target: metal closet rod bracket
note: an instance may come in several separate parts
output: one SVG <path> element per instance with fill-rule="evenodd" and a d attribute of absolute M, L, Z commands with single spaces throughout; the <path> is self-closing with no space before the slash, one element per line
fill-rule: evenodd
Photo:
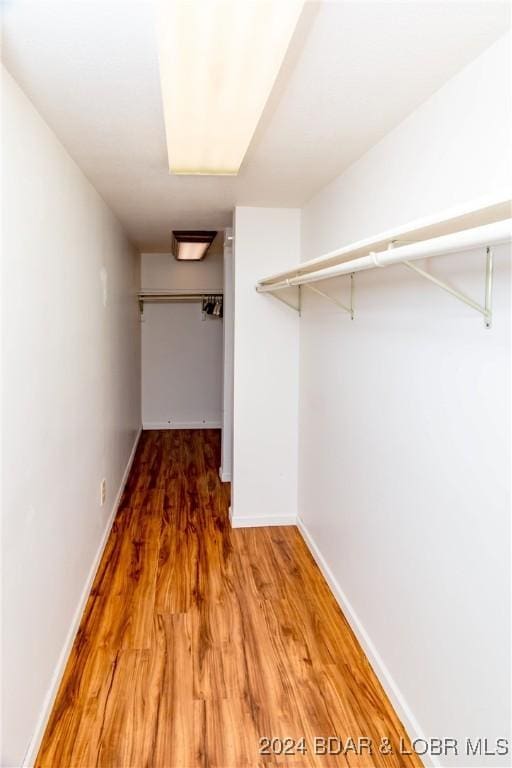
<path fill-rule="evenodd" d="M 350 315 L 352 320 L 354 319 L 354 273 L 350 273 L 350 306 L 347 306 L 334 297 L 316 287 L 311 284 L 305 283 L 304 286 L 313 292 L 325 298 L 335 304 Z"/>
<path fill-rule="evenodd" d="M 301 285 L 297 286 L 290 285 L 286 286 L 282 286 L 285 288 L 290 287 L 288 288 L 298 287 L 298 304 L 296 305 L 290 301 L 287 300 L 281 296 L 276 293 L 271 293 L 272 296 L 280 301 L 290 308 L 297 312 L 301 317 L 302 305 L 302 298 Z M 258 288 L 255 289 L 258 290 Z"/>
<path fill-rule="evenodd" d="M 492 297 L 493 275 L 493 255 L 492 248 L 487 245 L 486 250 L 485 294 L 484 306 L 472 299 L 465 294 L 453 288 L 448 284 L 417 266 L 415 263 L 405 260 L 402 263 L 410 269 L 447 292 L 459 300 L 483 315 L 485 328 L 491 328 L 492 324 Z"/>
<path fill-rule="evenodd" d="M 276 293 L 272 295 L 277 299 L 298 313 L 300 317 L 301 313 L 301 296 L 300 285 L 299 287 L 299 299 L 298 306 L 280 296 Z"/>
<path fill-rule="evenodd" d="M 272 292 L 271 295 L 285 304 L 292 309 L 298 312 L 300 318 L 302 311 L 302 288 L 305 287 L 332 302 L 345 311 L 350 314 L 352 321 L 354 318 L 354 273 L 350 273 L 350 307 L 347 306 L 334 297 L 330 295 L 310 284 L 299 284 L 297 287 L 290 283 L 289 288 L 298 287 L 298 304 L 296 305 L 285 299 L 276 292 Z"/>

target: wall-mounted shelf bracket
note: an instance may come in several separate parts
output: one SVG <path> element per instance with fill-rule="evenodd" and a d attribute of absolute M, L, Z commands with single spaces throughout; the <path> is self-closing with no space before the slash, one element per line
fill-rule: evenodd
<path fill-rule="evenodd" d="M 453 288 L 443 281 L 422 269 L 412 262 L 407 260 L 401 262 L 410 269 L 447 292 L 459 300 L 483 315 L 486 328 L 490 328 L 492 324 L 492 294 L 493 272 L 493 255 L 491 247 L 486 247 L 486 254 L 485 293 L 485 303 L 482 305 L 472 299 L 465 294 Z"/>
<path fill-rule="evenodd" d="M 285 299 L 281 296 L 277 294 L 273 294 L 274 298 L 276 298 L 286 305 L 294 310 L 299 313 L 299 317 L 301 313 L 301 293 L 299 288 L 299 298 L 298 305 L 293 304 L 293 303 Z"/>
<path fill-rule="evenodd" d="M 311 284 L 305 284 L 305 287 L 332 302 L 349 314 L 350 314 L 352 321 L 354 318 L 354 273 L 350 273 L 350 306 L 347 306 L 334 297 L 330 295 Z"/>

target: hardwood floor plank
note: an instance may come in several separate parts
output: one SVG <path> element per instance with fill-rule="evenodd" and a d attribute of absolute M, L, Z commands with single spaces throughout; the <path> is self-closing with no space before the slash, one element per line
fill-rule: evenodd
<path fill-rule="evenodd" d="M 36 764 L 47 768 L 73 768 L 96 765 L 98 741 L 102 726 L 104 709 L 115 671 L 117 654 L 104 649 L 86 651 L 73 649 L 67 669 L 73 669 L 73 674 L 66 674 L 47 726 L 44 738 Z"/>
<path fill-rule="evenodd" d="M 150 661 L 150 652 L 146 650 L 124 650 L 117 653 L 115 668 L 102 711 L 102 717 L 96 745 L 96 759 L 93 765 L 105 768 L 114 768 L 118 766 L 139 766 L 145 768 L 150 766 L 151 742 L 144 724 L 151 714 L 147 709 L 155 703 L 144 696 Z"/>
<path fill-rule="evenodd" d="M 313 746 L 316 737 L 370 738 L 376 746 L 384 736 L 397 745 L 405 732 L 296 527 L 231 529 L 228 516 L 229 486 L 219 481 L 220 440 L 216 429 L 142 432 L 133 464 L 39 752 L 36 768 L 256 768 L 260 766 L 372 768 L 416 768 L 422 764 L 416 756 L 356 753 L 315 754 Z M 305 750 L 282 755 L 278 746 L 284 738 L 304 739 Z M 268 754 L 261 754 L 261 737 L 278 739 Z"/>

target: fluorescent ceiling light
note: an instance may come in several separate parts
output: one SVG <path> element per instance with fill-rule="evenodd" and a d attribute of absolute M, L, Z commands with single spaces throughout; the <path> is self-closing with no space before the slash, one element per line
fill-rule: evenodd
<path fill-rule="evenodd" d="M 198 261 L 204 258 L 217 233 L 216 231 L 173 231 L 172 252 L 177 260 L 190 261 Z"/>
<path fill-rule="evenodd" d="M 275 81 L 303 6 L 304 0 L 160 0 L 158 24 L 161 84 L 170 172 L 177 174 L 237 174 Z"/>
<path fill-rule="evenodd" d="M 200 260 L 204 257 L 209 246 L 203 243 L 180 243 L 176 257 L 179 260 L 195 261 Z"/>

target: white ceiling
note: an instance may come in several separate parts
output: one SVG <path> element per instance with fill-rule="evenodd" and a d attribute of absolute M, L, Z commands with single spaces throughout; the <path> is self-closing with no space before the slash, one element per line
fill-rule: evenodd
<path fill-rule="evenodd" d="M 287 56 L 238 177 L 174 177 L 169 175 L 162 113 L 152 0 L 3 0 L 3 62 L 120 219 L 133 241 L 146 251 L 168 250 L 172 228 L 222 228 L 230 225 L 233 205 L 299 206 L 366 151 L 462 67 L 476 57 L 509 27 L 510 6 L 508 1 L 411 0 L 406 2 L 353 0 L 307 2 Z"/>

